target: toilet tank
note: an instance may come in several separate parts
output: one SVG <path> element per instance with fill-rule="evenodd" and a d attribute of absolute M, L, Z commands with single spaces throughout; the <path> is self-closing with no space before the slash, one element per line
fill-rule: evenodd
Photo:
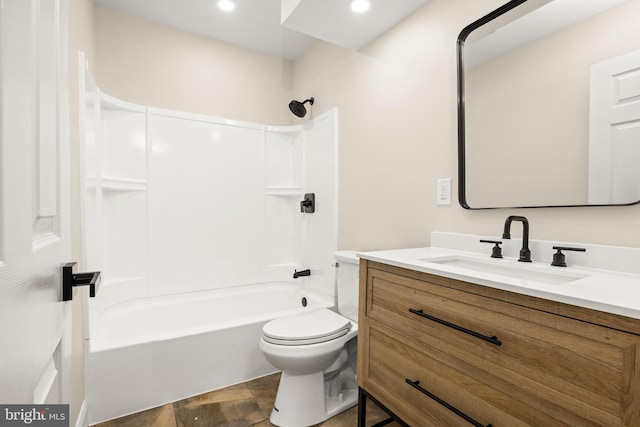
<path fill-rule="evenodd" d="M 357 322 L 358 314 L 359 271 L 359 259 L 356 255 L 356 251 L 339 251 L 335 253 L 335 258 L 337 262 L 336 275 L 338 310 L 339 313 L 352 320 Z"/>

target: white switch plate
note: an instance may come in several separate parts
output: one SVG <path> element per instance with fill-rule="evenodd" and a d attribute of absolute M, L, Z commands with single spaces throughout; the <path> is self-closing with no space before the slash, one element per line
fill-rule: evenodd
<path fill-rule="evenodd" d="M 437 205 L 451 205 L 451 178 L 447 178 L 443 179 L 437 179 Z"/>

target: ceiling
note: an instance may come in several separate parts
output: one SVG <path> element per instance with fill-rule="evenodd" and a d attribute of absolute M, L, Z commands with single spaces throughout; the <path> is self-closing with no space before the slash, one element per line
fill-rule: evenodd
<path fill-rule="evenodd" d="M 430 0 L 370 0 L 371 8 L 363 14 L 354 14 L 349 7 L 349 0 L 234 0 L 236 7 L 232 12 L 224 12 L 217 7 L 217 0 L 95 0 L 96 5 L 200 35 L 288 60 L 295 60 L 319 39 L 344 47 L 358 50 L 422 6 Z"/>

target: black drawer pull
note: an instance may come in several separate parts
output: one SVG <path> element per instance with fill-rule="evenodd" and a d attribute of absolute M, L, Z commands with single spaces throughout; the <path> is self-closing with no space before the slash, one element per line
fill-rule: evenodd
<path fill-rule="evenodd" d="M 407 378 L 405 381 L 413 387 L 437 402 L 468 422 L 477 427 L 492 427 L 491 423 L 486 426 L 478 422 L 466 414 L 435 395 L 425 389 L 419 385 L 421 381 L 412 381 Z"/>
<path fill-rule="evenodd" d="M 414 314 L 428 319 L 454 329 L 481 339 L 491 343 L 498 346 L 501 346 L 501 341 L 495 336 L 490 337 L 460 326 L 427 314 L 422 310 L 416 310 L 410 307 L 409 311 Z"/>

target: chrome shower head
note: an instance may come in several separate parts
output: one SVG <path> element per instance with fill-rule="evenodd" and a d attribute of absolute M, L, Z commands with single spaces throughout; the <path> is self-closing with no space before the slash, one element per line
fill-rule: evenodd
<path fill-rule="evenodd" d="M 292 100 L 289 104 L 289 108 L 292 113 L 298 117 L 303 117 L 306 115 L 307 111 L 304 105 L 304 104 L 308 102 L 312 105 L 314 104 L 314 98 L 312 97 L 302 102 L 296 100 Z"/>

